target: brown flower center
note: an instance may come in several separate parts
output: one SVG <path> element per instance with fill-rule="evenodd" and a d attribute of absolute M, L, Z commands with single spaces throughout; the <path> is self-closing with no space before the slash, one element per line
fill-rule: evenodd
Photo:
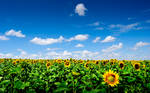
<path fill-rule="evenodd" d="M 139 69 L 139 65 L 137 64 L 135 64 L 135 69 Z"/>

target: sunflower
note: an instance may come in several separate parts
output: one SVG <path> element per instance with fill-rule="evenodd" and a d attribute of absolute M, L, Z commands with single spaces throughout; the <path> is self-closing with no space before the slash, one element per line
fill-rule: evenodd
<path fill-rule="evenodd" d="M 136 70 L 140 70 L 140 63 L 134 63 L 133 66 Z"/>
<path fill-rule="evenodd" d="M 65 62 L 64 63 L 65 68 L 66 67 L 70 67 L 70 63 L 71 62 L 67 61 Z"/>
<path fill-rule="evenodd" d="M 70 60 L 66 59 L 63 61 L 66 62 Z"/>
<path fill-rule="evenodd" d="M 104 82 L 105 82 L 112 87 L 113 87 L 118 84 L 119 84 L 119 75 L 116 73 L 110 70 L 108 72 L 104 73 L 103 78 L 104 78 Z"/>
<path fill-rule="evenodd" d="M 18 63 L 15 61 L 12 63 L 15 65 Z"/>
<path fill-rule="evenodd" d="M 79 63 L 83 64 L 84 62 L 84 61 L 80 59 L 79 62 Z"/>
<path fill-rule="evenodd" d="M 99 63 L 98 59 L 97 61 L 96 59 L 95 64 L 98 65 Z"/>
<path fill-rule="evenodd" d="M 110 61 L 108 60 L 103 60 L 102 63 L 103 61 L 103 65 L 105 65 Z"/>
<path fill-rule="evenodd" d="M 84 65 L 85 68 L 88 69 L 89 69 L 89 62 L 86 62 Z"/>
<path fill-rule="evenodd" d="M 124 62 L 122 60 L 119 64 L 119 66 L 122 70 L 124 67 Z"/>
<path fill-rule="evenodd" d="M 50 68 L 51 64 L 50 62 L 47 62 L 46 65 L 47 68 Z"/>
<path fill-rule="evenodd" d="M 60 64 L 62 63 L 62 59 L 57 59 L 56 62 Z"/>
<path fill-rule="evenodd" d="M 75 76 L 81 75 L 80 74 L 80 73 L 73 71 L 72 70 L 72 74 Z"/>
<path fill-rule="evenodd" d="M 73 59 L 72 62 L 77 63 L 77 60 Z"/>

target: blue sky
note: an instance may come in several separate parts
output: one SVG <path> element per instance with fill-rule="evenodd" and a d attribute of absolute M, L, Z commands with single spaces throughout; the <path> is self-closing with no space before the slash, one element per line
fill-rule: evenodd
<path fill-rule="evenodd" d="M 150 30 L 150 0 L 0 0 L 0 57 L 13 58 L 64 58 L 91 59 L 109 59 L 113 58 L 122 59 L 134 59 L 138 60 L 145 59 L 150 59 L 150 54 L 149 56 L 150 48 L 150 36 L 149 38 Z"/>

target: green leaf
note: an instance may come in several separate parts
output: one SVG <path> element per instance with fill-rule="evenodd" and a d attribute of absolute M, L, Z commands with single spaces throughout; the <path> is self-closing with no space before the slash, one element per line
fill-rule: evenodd
<path fill-rule="evenodd" d="M 6 85 L 10 84 L 10 80 L 5 80 L 1 82 L 0 85 L 6 84 Z"/>
<path fill-rule="evenodd" d="M 1 80 L 1 79 L 4 77 L 0 77 L 0 82 Z"/>
<path fill-rule="evenodd" d="M 14 88 L 20 89 L 24 89 L 26 87 L 30 85 L 30 82 L 26 82 L 26 83 L 19 80 L 20 81 L 16 81 L 14 85 Z"/>
<path fill-rule="evenodd" d="M 136 78 L 128 77 L 128 82 L 130 83 L 136 81 Z"/>

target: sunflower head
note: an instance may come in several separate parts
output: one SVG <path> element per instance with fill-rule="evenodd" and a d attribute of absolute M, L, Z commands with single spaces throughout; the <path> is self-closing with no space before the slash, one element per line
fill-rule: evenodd
<path fill-rule="evenodd" d="M 77 60 L 75 59 L 71 60 L 75 63 L 77 63 Z"/>
<path fill-rule="evenodd" d="M 134 63 L 133 65 L 136 70 L 140 70 L 140 63 Z"/>
<path fill-rule="evenodd" d="M 18 63 L 15 61 L 14 60 L 13 65 L 16 65 Z"/>
<path fill-rule="evenodd" d="M 122 61 L 118 63 L 120 64 L 119 65 L 120 69 L 123 69 L 124 67 L 124 62 Z"/>
<path fill-rule="evenodd" d="M 108 72 L 104 73 L 103 78 L 104 78 L 104 82 L 105 82 L 112 87 L 113 87 L 118 84 L 119 84 L 119 75 L 116 73 L 110 70 Z"/>
<path fill-rule="evenodd" d="M 95 64 L 98 65 L 99 63 L 98 59 L 97 61 L 96 59 Z"/>
<path fill-rule="evenodd" d="M 88 69 L 89 69 L 89 62 L 86 62 L 84 65 L 85 68 Z"/>
<path fill-rule="evenodd" d="M 62 60 L 61 59 L 57 59 L 56 62 L 60 64 L 62 63 Z"/>
<path fill-rule="evenodd" d="M 51 64 L 50 62 L 47 62 L 46 65 L 47 68 L 50 68 Z"/>
<path fill-rule="evenodd" d="M 108 60 L 104 60 L 103 63 L 103 65 L 105 65 L 110 61 Z"/>
<path fill-rule="evenodd" d="M 64 66 L 66 67 L 70 67 L 71 63 L 68 61 L 66 62 L 64 62 Z"/>
<path fill-rule="evenodd" d="M 84 61 L 80 59 L 79 62 L 79 63 L 83 64 L 84 62 Z"/>
<path fill-rule="evenodd" d="M 65 58 L 64 62 L 68 62 L 70 60 L 66 59 Z"/>

